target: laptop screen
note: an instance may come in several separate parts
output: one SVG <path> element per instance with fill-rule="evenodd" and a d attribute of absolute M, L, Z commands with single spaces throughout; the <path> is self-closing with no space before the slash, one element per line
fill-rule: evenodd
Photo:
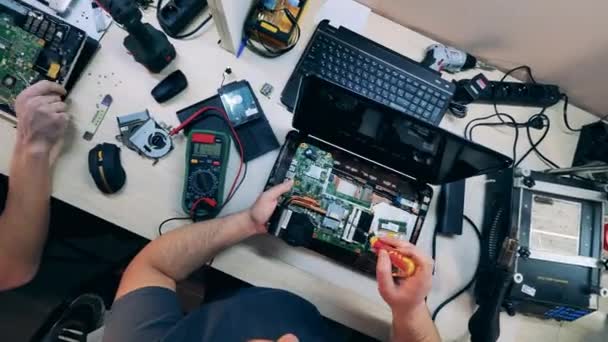
<path fill-rule="evenodd" d="M 304 133 L 326 141 L 354 153 L 430 184 L 443 184 L 509 167 L 513 163 L 510 158 L 439 128 L 357 94 L 338 85 L 314 76 L 306 76 L 302 80 L 294 113 L 293 127 Z"/>

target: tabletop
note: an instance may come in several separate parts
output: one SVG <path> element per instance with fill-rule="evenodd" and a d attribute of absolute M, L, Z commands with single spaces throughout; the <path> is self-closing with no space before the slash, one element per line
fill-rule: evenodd
<path fill-rule="evenodd" d="M 309 2 L 301 20 L 302 35 L 297 47 L 282 57 L 275 59 L 265 59 L 247 51 L 238 59 L 218 46 L 218 35 L 214 25 L 209 25 L 191 39 L 172 42 L 178 53 L 177 59 L 159 74 L 151 74 L 128 55 L 121 42 L 127 33 L 113 24 L 101 41 L 101 47 L 69 96 L 73 124 L 54 174 L 53 196 L 148 239 L 158 237 L 158 224 L 167 218 L 184 215 L 180 203 L 184 171 L 185 138 L 179 136 L 174 140 L 175 150 L 155 164 L 123 147 L 121 157 L 128 178 L 124 189 L 113 195 L 105 195 L 98 191 L 88 172 L 87 160 L 88 150 L 102 142 L 117 143 L 118 128 L 115 117 L 147 109 L 155 120 L 175 126 L 179 123 L 175 111 L 217 94 L 225 67 L 231 67 L 233 71 L 230 80 L 248 80 L 254 90 L 280 144 L 290 130 L 292 116 L 280 102 L 280 93 L 315 27 L 316 14 L 322 1 Z M 273 236 L 257 236 L 224 251 L 214 259 L 213 267 L 255 285 L 283 288 L 302 296 L 316 305 L 325 316 L 374 337 L 385 340 L 388 336 L 391 316 L 389 309 L 377 293 L 375 280 L 350 270 L 308 250 L 291 247 Z M 439 238 L 434 284 L 428 302 L 431 309 L 464 285 L 473 275 L 478 257 L 478 243 L 470 228 L 465 226 L 463 235 L 450 239 Z M 415 60 L 421 60 L 424 49 L 435 41 L 375 14 L 371 14 L 361 34 Z M 551 131 L 539 149 L 559 165 L 570 166 L 579 135 L 567 131 L 562 120 L 561 103 L 545 111 L 552 121 Z M 225 215 L 247 208 L 262 191 L 278 151 L 273 151 L 250 162 L 248 175 L 241 189 L 220 215 Z M 438 319 L 439 331 L 446 340 L 457 340 L 466 336 L 468 319 L 473 309 L 473 298 L 467 294 L 446 307 Z M 190 84 L 183 93 L 163 104 L 157 104 L 150 95 L 150 90 L 167 75 L 177 69 L 183 70 Z M 474 140 L 506 155 L 512 155 L 513 128 L 478 128 Z M 477 223 L 481 223 L 483 204 L 483 176 L 467 180 L 465 212 Z M 16 131 L 12 123 L 0 119 L 0 172 L 7 175 Z M 460 135 L 469 119 L 492 114 L 494 109 L 488 105 L 471 105 L 466 119 L 458 119 L 447 114 L 441 123 L 442 128 Z M 114 101 L 92 141 L 81 139 L 84 130 L 96 111 L 96 105 L 106 93 L 112 95 Z M 435 195 L 418 244 L 423 249 L 429 252 L 433 229 L 435 225 Z M 570 105 L 569 114 L 571 125 L 575 127 L 598 120 L 594 116 Z M 539 109 L 501 106 L 501 110 L 523 122 Z M 512 328 L 531 326 L 528 318 L 504 318 L 502 324 Z M 230 180 L 235 174 L 239 156 L 233 146 L 227 176 Z M 532 154 L 522 165 L 532 169 L 545 169 L 545 165 Z M 521 340 L 522 335 L 503 328 L 502 341 Z M 256 91 L 265 83 L 273 85 L 275 90 L 268 99 Z M 560 326 L 535 320 L 534 324 L 559 332 Z M 517 149 L 520 156 L 531 145 L 521 138 Z M 489 79 L 500 79 L 504 73 L 483 71 Z M 471 78 L 479 69 L 457 74 L 457 78 Z M 151 9 L 143 17 L 155 26 L 157 24 Z M 177 228 L 177 224 L 167 224 L 166 229 Z"/>

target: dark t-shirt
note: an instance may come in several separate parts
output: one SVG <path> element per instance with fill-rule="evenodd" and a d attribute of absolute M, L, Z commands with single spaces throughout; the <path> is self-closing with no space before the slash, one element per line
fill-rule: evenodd
<path fill-rule="evenodd" d="M 185 341 L 190 342 L 213 341 L 247 341 L 251 339 L 268 339 L 273 341 L 286 334 L 291 333 L 297 336 L 300 341 L 321 341 L 332 340 L 327 324 L 316 308 L 309 302 L 300 297 L 285 291 L 265 288 L 247 288 L 228 298 L 214 301 L 185 316 L 181 312 L 176 294 L 169 289 L 158 287 L 147 287 L 129 293 L 114 303 L 109 317 L 105 324 L 104 342 L 141 341 Z"/>

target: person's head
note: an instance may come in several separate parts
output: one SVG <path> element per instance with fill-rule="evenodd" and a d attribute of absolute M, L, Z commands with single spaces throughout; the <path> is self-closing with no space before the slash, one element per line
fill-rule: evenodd
<path fill-rule="evenodd" d="M 295 335 L 291 334 L 286 334 L 275 341 L 278 342 L 299 342 L 299 340 Z M 247 342 L 276 342 L 271 340 L 265 339 L 253 339 L 255 340 L 250 340 Z"/>

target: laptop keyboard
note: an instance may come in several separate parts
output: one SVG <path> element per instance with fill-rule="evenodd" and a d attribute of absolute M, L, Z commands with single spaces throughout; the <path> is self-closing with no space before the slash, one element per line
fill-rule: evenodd
<path fill-rule="evenodd" d="M 301 74 L 315 74 L 341 85 L 362 95 L 400 111 L 414 116 L 425 121 L 438 124 L 444 113 L 449 99 L 448 95 L 441 93 L 434 87 L 409 74 L 386 63 L 381 60 L 341 42 L 325 34 L 317 34 L 308 52 L 304 57 L 300 69 Z"/>

